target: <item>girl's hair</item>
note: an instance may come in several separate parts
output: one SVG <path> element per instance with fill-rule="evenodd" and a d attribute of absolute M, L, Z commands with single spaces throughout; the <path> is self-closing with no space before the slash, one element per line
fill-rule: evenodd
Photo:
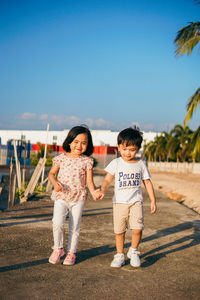
<path fill-rule="evenodd" d="M 123 144 L 125 144 L 127 146 L 131 145 L 135 145 L 139 148 L 141 148 L 141 146 L 143 139 L 142 132 L 140 132 L 139 128 L 135 127 L 134 128 L 130 127 L 123 130 L 118 134 L 117 141 L 118 145 Z"/>
<path fill-rule="evenodd" d="M 87 156 L 90 156 L 93 152 L 93 146 L 92 137 L 89 129 L 85 126 L 81 126 L 76 126 L 71 129 L 70 130 L 64 142 L 63 143 L 63 148 L 66 152 L 70 152 L 71 151 L 69 143 L 70 145 L 76 137 L 78 135 L 83 133 L 87 134 L 88 138 L 88 143 L 86 151 L 83 154 Z"/>

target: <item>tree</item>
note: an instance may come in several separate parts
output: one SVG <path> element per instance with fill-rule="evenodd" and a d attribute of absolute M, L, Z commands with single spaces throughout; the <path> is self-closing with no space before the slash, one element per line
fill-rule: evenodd
<path fill-rule="evenodd" d="M 194 145 L 192 153 L 192 158 L 193 156 L 194 161 L 200 161 L 200 125 L 197 130 L 194 132 L 193 133 L 191 136 L 192 144 Z"/>
<path fill-rule="evenodd" d="M 194 48 L 200 41 L 200 22 L 192 22 L 187 26 L 186 26 L 179 30 L 175 39 L 174 42 L 177 48 L 176 47 L 175 53 L 179 56 L 186 54 L 189 56 L 192 52 Z M 187 112 L 184 121 L 184 127 L 190 121 L 192 117 L 194 112 L 200 104 L 200 88 L 198 88 L 194 94 L 189 98 L 186 108 L 187 108 Z M 194 155 L 195 157 L 198 150 L 199 152 L 200 136 L 198 132 L 197 131 L 196 138 L 197 136 L 196 141 L 194 147 Z M 198 4 L 200 4 L 200 0 L 194 1 Z"/>
<path fill-rule="evenodd" d="M 177 48 L 175 51 L 176 55 L 183 55 L 187 53 L 188 57 L 191 54 L 195 46 L 199 43 L 200 39 L 200 22 L 190 22 L 190 24 L 189 25 L 184 27 L 179 30 L 176 37 L 174 41 L 177 47 Z"/>
<path fill-rule="evenodd" d="M 200 41 L 200 22 L 192 22 L 187 26 L 186 26 L 179 30 L 175 39 L 174 42 L 176 46 L 177 47 L 175 51 L 176 55 L 180 56 L 186 54 L 189 56 L 192 52 L 194 48 Z M 194 111 L 196 110 L 198 105 L 200 105 L 200 88 L 198 88 L 196 92 L 189 98 L 187 106 L 187 113 L 184 122 L 184 126 L 188 122 L 189 122 L 192 116 Z"/>

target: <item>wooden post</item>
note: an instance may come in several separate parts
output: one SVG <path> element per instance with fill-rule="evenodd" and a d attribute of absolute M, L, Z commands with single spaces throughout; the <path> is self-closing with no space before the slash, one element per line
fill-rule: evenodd
<path fill-rule="evenodd" d="M 18 159 L 17 152 L 16 144 L 15 142 L 17 141 L 13 140 L 14 147 L 14 151 L 16 166 L 17 180 L 18 184 L 18 188 L 21 189 L 21 174 L 20 167 L 20 163 Z"/>
<path fill-rule="evenodd" d="M 22 172 L 22 183 L 24 187 L 25 180 L 26 166 L 26 142 L 25 142 L 24 157 L 24 166 Z"/>
<path fill-rule="evenodd" d="M 12 207 L 11 206 L 12 196 L 12 181 L 13 165 L 13 157 L 11 157 L 10 165 L 9 180 L 9 188 L 8 203 L 8 208 Z"/>
<path fill-rule="evenodd" d="M 46 160 L 47 145 L 48 141 L 48 136 L 49 126 L 49 122 L 47 125 L 47 132 L 46 141 L 44 153 L 44 159 Z M 41 186 L 42 184 L 42 183 L 44 180 L 45 164 L 42 171 L 41 182 Z"/>
<path fill-rule="evenodd" d="M 14 205 L 15 198 L 16 184 L 16 173 L 14 173 L 13 177 L 12 188 L 12 192 L 11 203 L 11 207 L 15 206 Z"/>
<path fill-rule="evenodd" d="M 20 202 L 25 202 L 27 199 L 29 195 L 33 193 L 37 183 L 38 183 L 38 181 L 41 175 L 42 170 L 44 167 L 46 160 L 47 159 L 41 158 L 40 159 L 35 169 L 30 181 L 29 182 L 29 183 L 25 191 L 24 196 L 21 200 Z"/>

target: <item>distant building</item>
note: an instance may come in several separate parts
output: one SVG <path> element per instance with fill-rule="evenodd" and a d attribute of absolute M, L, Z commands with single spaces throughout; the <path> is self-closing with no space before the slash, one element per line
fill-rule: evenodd
<path fill-rule="evenodd" d="M 69 129 L 65 129 L 67 130 L 59 131 L 49 131 L 48 133 L 44 130 L 0 130 L 0 137 L 1 143 L 2 145 L 6 145 L 9 139 L 14 139 L 18 140 L 22 139 L 28 141 L 32 144 L 36 144 L 39 142 L 43 144 L 54 144 L 60 146 L 62 145 L 69 131 Z M 117 132 L 109 130 L 91 130 L 93 141 L 94 146 L 102 146 L 107 145 L 112 146 L 116 146 L 117 142 L 117 137 L 119 132 Z M 161 133 L 151 132 L 143 132 L 143 138 L 145 143 L 147 143 L 153 140 L 156 136 L 160 134 Z"/>

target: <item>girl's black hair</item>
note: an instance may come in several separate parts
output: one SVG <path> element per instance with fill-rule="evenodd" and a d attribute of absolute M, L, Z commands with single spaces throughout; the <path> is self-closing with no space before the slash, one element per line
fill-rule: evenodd
<path fill-rule="evenodd" d="M 71 129 L 70 130 L 64 142 L 63 143 L 63 148 L 66 152 L 70 152 L 71 151 L 69 143 L 70 145 L 76 137 L 78 135 L 83 133 L 87 134 L 88 138 L 88 143 L 86 151 L 83 153 L 84 155 L 89 156 L 93 153 L 93 146 L 92 137 L 90 131 L 87 127 L 80 125 L 82 126 L 76 126 Z"/>
<path fill-rule="evenodd" d="M 118 134 L 117 141 L 118 145 L 123 144 L 127 145 L 125 146 L 135 145 L 139 148 L 141 148 L 141 146 L 143 139 L 142 133 L 137 127 L 131 128 L 133 127 L 130 127 L 123 130 Z"/>

